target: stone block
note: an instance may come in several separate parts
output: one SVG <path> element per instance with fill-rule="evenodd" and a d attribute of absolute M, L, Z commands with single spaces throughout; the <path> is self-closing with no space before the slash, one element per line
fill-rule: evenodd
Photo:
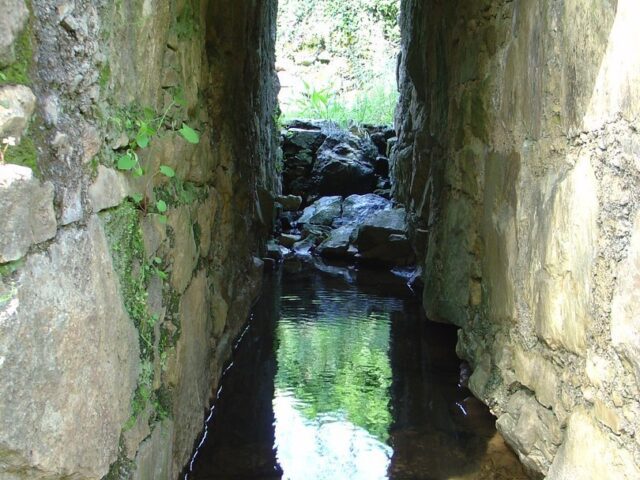
<path fill-rule="evenodd" d="M 53 238 L 56 234 L 57 225 L 53 207 L 54 189 L 52 184 L 48 182 L 43 184 L 35 178 L 30 168 L 14 165 L 0 165 L 0 223 L 2 227 L 2 235 L 0 235 L 0 263 L 17 260 L 26 254 L 30 246 Z"/>
<path fill-rule="evenodd" d="M 171 280 L 172 287 L 179 293 L 184 292 L 190 281 L 198 259 L 197 252 L 189 208 L 185 206 L 169 210 L 168 217 L 168 225 L 173 229 L 173 246 L 171 250 L 172 263 Z"/>
<path fill-rule="evenodd" d="M 640 387 L 640 215 L 638 215 L 634 223 L 632 236 L 626 259 L 619 266 L 617 276 L 618 280 L 615 288 L 611 311 L 611 336 L 614 347 L 630 365 L 636 378 L 636 382 Z"/>
<path fill-rule="evenodd" d="M 102 165 L 98 165 L 97 176 L 95 180 L 88 190 L 89 199 L 94 213 L 117 206 L 131 193 L 127 179 L 124 174 L 113 169 L 110 169 Z"/>
<path fill-rule="evenodd" d="M 18 36 L 23 29 L 29 16 L 29 12 L 27 8 L 24 0 L 2 0 L 0 3 L 0 9 L 3 13 L 0 17 L 0 67 L 13 63 L 15 60 L 15 51 L 14 44 Z"/>
<path fill-rule="evenodd" d="M 29 87 L 22 85 L 6 85 L 0 87 L 0 140 L 10 137 L 14 137 L 19 140 L 23 135 L 33 114 L 35 108 L 36 100 L 35 96 Z"/>
<path fill-rule="evenodd" d="M 523 385 L 529 388 L 534 392 L 537 399 L 541 404 L 549 408 L 553 408 L 557 405 L 559 388 L 559 379 L 553 366 L 551 363 L 535 352 L 526 352 L 522 349 L 516 348 L 514 352 L 513 365 L 516 379 Z"/>
<path fill-rule="evenodd" d="M 138 335 L 124 308 L 105 235 L 96 217 L 91 217 L 86 228 L 65 228 L 46 252 L 30 255 L 15 276 L 14 294 L 10 300 L 0 305 L 0 459 L 0 479 L 6 470 L 24 472 L 27 478 L 60 478 L 97 479 L 104 477 L 117 456 L 121 427 L 128 418 L 139 367 Z"/>
<path fill-rule="evenodd" d="M 634 480 L 640 478 L 640 471 L 634 462 L 632 454 L 610 436 L 599 428 L 596 422 L 584 410 L 580 409 L 573 413 L 569 419 L 564 441 L 558 452 L 548 473 L 547 480 L 584 480 L 601 479 Z"/>
<path fill-rule="evenodd" d="M 596 179 L 588 157 L 581 157 L 573 169 L 558 184 L 547 184 L 551 195 L 551 207 L 547 217 L 539 227 L 545 232 L 541 240 L 542 268 L 537 275 L 537 287 L 539 291 L 536 307 L 536 333 L 552 348 L 563 348 L 581 355 L 585 353 L 587 330 L 592 321 L 590 310 L 592 275 L 592 267 L 596 249 L 598 204 Z"/>

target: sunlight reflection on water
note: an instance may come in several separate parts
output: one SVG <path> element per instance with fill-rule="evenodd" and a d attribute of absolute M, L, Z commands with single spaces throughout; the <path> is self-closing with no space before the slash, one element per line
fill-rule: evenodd
<path fill-rule="evenodd" d="M 337 413 L 322 414 L 313 419 L 305 418 L 300 412 L 300 403 L 290 392 L 277 390 L 273 403 L 276 423 L 275 434 L 275 443 L 278 461 L 284 472 L 283 480 L 323 479 L 340 480 L 369 480 L 388 479 L 387 472 L 393 449 L 370 434 L 364 429 L 353 424 Z"/>

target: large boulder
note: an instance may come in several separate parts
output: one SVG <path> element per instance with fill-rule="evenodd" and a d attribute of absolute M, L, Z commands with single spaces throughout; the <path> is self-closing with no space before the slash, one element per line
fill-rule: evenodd
<path fill-rule="evenodd" d="M 317 151 L 317 158 L 313 166 L 311 174 L 311 187 L 313 191 L 321 195 L 340 195 L 344 196 L 356 193 L 371 193 L 376 187 L 376 177 L 373 166 L 377 152 L 369 140 L 366 141 L 346 132 L 337 132 L 329 135 Z"/>
<path fill-rule="evenodd" d="M 338 227 L 345 225 L 364 222 L 364 220 L 376 212 L 382 210 L 387 210 L 391 208 L 391 201 L 375 194 L 370 193 L 362 195 L 355 194 L 350 196 L 345 199 L 342 205 L 342 216 L 334 221 L 333 227 Z"/>
<path fill-rule="evenodd" d="M 366 218 L 355 233 L 354 243 L 361 252 L 369 250 L 388 240 L 390 235 L 404 234 L 406 231 L 406 223 L 405 221 L 406 213 L 404 209 L 392 209 L 379 211 Z"/>
<path fill-rule="evenodd" d="M 406 234 L 405 209 L 400 209 L 378 211 L 370 216 L 353 232 L 351 240 L 358 250 L 358 258 L 364 261 L 389 265 L 409 265 L 415 261 L 415 255 Z"/>
<path fill-rule="evenodd" d="M 284 137 L 283 145 L 285 152 L 286 152 L 292 149 L 299 150 L 306 150 L 313 151 L 317 150 L 324 141 L 326 136 L 320 129 L 296 128 L 289 128 Z"/>
<path fill-rule="evenodd" d="M 342 197 L 338 196 L 331 196 L 329 197 L 323 197 L 319 199 L 311 205 L 304 209 L 302 216 L 298 220 L 298 224 L 302 224 L 331 225 L 335 219 L 341 216 L 342 210 Z"/>
<path fill-rule="evenodd" d="M 322 256 L 328 258 L 342 258 L 352 256 L 352 252 L 355 253 L 354 249 L 350 249 L 351 244 L 350 239 L 355 229 L 355 225 L 344 225 L 332 231 L 329 236 L 317 247 L 316 252 Z"/>

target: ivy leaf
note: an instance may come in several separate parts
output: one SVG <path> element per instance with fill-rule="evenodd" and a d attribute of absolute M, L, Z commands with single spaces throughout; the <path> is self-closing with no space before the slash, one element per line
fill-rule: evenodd
<path fill-rule="evenodd" d="M 134 171 L 134 175 L 135 177 L 139 177 L 143 175 L 144 175 L 144 170 L 140 167 L 138 166 Z"/>
<path fill-rule="evenodd" d="M 134 155 L 130 152 L 118 158 L 117 164 L 117 168 L 121 170 L 128 171 L 132 170 L 137 163 L 136 157 L 135 159 Z"/>
<path fill-rule="evenodd" d="M 169 178 L 171 178 L 175 177 L 175 171 L 170 167 L 165 165 L 161 165 L 159 169 L 160 173 L 164 175 Z"/>
<path fill-rule="evenodd" d="M 157 211 L 161 213 L 165 213 L 167 211 L 168 207 L 165 201 L 163 200 L 158 200 L 156 203 L 156 207 Z"/>
<path fill-rule="evenodd" d="M 197 131 L 196 131 L 184 123 L 183 123 L 182 127 L 179 131 L 180 135 L 188 142 L 194 144 L 198 144 L 200 140 L 200 137 Z"/>
<path fill-rule="evenodd" d="M 135 194 L 131 195 L 132 200 L 137 204 L 141 203 L 144 197 L 143 194 L 139 193 L 133 193 Z"/>

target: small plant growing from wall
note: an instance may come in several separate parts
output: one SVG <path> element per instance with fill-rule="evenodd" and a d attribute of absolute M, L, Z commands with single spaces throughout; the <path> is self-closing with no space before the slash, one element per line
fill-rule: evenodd
<path fill-rule="evenodd" d="M 131 172 L 134 177 L 142 177 L 145 173 L 136 150 L 148 148 L 151 141 L 165 126 L 165 121 L 170 111 L 177 107 L 184 107 L 186 104 L 180 88 L 174 94 L 170 103 L 162 114 L 158 116 L 152 109 L 144 108 L 141 115 L 133 119 L 128 119 L 126 127 L 135 127 L 135 136 L 126 147 L 126 152 L 119 156 L 116 161 L 116 166 L 119 170 Z M 179 129 L 172 121 L 167 130 L 176 131 L 186 141 L 191 144 L 198 144 L 200 139 L 199 133 L 182 121 Z M 166 165 L 161 165 L 158 170 L 150 176 L 145 186 L 144 192 L 147 192 L 149 187 L 158 175 L 170 178 L 174 178 L 176 174 L 174 169 Z M 154 206 L 159 219 L 164 224 L 167 220 L 166 213 L 168 209 L 167 203 L 159 198 Z M 131 196 L 135 203 L 139 205 L 145 214 L 149 212 L 149 205 L 144 193 L 137 193 Z"/>

